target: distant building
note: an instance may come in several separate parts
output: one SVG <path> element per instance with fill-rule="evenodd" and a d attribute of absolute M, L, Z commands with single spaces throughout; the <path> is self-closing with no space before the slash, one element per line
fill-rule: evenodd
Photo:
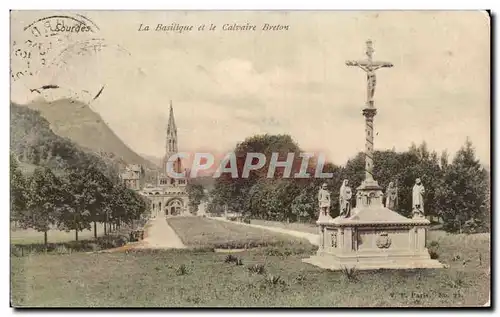
<path fill-rule="evenodd" d="M 173 178 L 168 176 L 166 164 L 169 158 L 178 152 L 178 145 L 177 130 L 174 118 L 172 103 L 170 103 L 170 112 L 166 135 L 166 152 L 162 162 L 162 170 L 158 173 L 155 185 L 149 184 L 141 190 L 141 194 L 147 197 L 151 200 L 152 210 L 151 215 L 154 217 L 162 215 L 189 215 L 188 206 L 188 195 L 186 190 L 187 178 Z M 181 160 L 177 160 L 174 164 L 173 168 L 176 173 L 180 173 L 183 169 Z"/>
<path fill-rule="evenodd" d="M 142 168 L 140 165 L 136 164 L 130 164 L 125 167 L 125 171 L 120 174 L 120 177 L 124 184 L 127 188 L 139 191 L 141 188 L 141 180 L 143 179 L 144 175 L 142 175 Z"/>

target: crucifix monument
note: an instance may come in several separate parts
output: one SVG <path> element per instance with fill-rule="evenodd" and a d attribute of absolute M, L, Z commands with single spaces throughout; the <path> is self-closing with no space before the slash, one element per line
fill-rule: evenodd
<path fill-rule="evenodd" d="M 361 184 L 356 190 L 356 206 L 350 211 L 342 212 L 335 219 L 321 213 L 317 222 L 319 229 L 319 247 L 317 254 L 302 261 L 327 269 L 339 270 L 345 267 L 353 267 L 364 270 L 377 269 L 442 268 L 443 264 L 430 258 L 426 245 L 426 233 L 430 222 L 421 216 L 411 219 L 405 217 L 383 205 L 383 191 L 373 176 L 373 149 L 374 142 L 373 123 L 377 110 L 374 106 L 374 97 L 376 82 L 375 70 L 392 67 L 392 63 L 373 61 L 373 43 L 368 39 L 366 54 L 368 59 L 359 61 L 347 61 L 345 65 L 358 67 L 367 73 L 367 94 L 366 103 L 362 113 L 365 118 L 365 178 Z"/>
<path fill-rule="evenodd" d="M 367 98 L 365 107 L 363 110 L 363 114 L 365 118 L 365 186 L 374 187 L 378 187 L 378 183 L 373 178 L 373 159 L 374 137 L 374 118 L 377 112 L 376 108 L 374 106 L 374 100 L 373 100 L 376 84 L 376 76 L 375 71 L 381 68 L 388 68 L 393 67 L 393 64 L 387 62 L 373 61 L 373 55 L 374 51 L 372 41 L 368 40 L 366 43 L 367 46 L 366 51 L 367 59 L 358 61 L 347 61 L 346 66 L 355 66 L 360 68 L 367 73 Z"/>

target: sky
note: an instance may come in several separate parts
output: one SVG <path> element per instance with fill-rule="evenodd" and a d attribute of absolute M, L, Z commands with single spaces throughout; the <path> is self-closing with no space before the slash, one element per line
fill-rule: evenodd
<path fill-rule="evenodd" d="M 371 38 L 375 50 L 374 59 L 393 63 L 395 67 L 378 70 L 375 97 L 375 150 L 406 150 L 411 144 L 426 141 L 429 148 L 439 152 L 446 150 L 452 155 L 464 144 L 467 137 L 473 142 L 478 158 L 485 164 L 490 164 L 490 43 L 489 18 L 484 12 L 390 11 L 381 12 L 327 11 L 263 12 L 99 11 L 77 12 L 23 12 L 11 13 L 12 72 L 28 70 L 34 73 L 11 82 L 11 97 L 14 102 L 25 103 L 41 96 L 28 88 L 51 84 L 62 88 L 43 92 L 45 99 L 74 98 L 88 103 L 125 143 L 138 153 L 160 157 L 165 154 L 165 138 L 170 99 L 173 103 L 180 151 L 206 151 L 222 153 L 232 150 L 237 143 L 254 134 L 290 134 L 304 151 L 325 153 L 329 161 L 340 165 L 364 149 L 364 119 L 361 113 L 366 99 L 366 75 L 361 69 L 345 66 L 345 60 L 365 59 L 365 41 Z M 22 30 L 36 20 L 53 15 L 68 15 L 83 20 L 77 14 L 85 16 L 95 32 L 60 32 L 52 36 L 34 36 L 33 27 L 37 25 L 40 32 L 56 28 L 57 18 L 44 20 Z M 30 66 L 13 52 L 30 40 L 44 45 L 30 48 Z M 190 32 L 155 31 L 157 24 L 170 25 L 174 24 L 194 26 Z M 223 31 L 222 26 L 254 24 L 257 31 Z M 262 31 L 264 23 L 272 25 L 288 25 L 288 30 Z M 79 24 L 70 19 L 59 19 L 67 26 Z M 98 43 L 102 47 L 94 51 L 87 43 Z M 149 26 L 151 31 L 139 31 L 140 24 Z M 103 86 L 103 91 L 97 99 L 91 100 Z M 197 31 L 201 24 L 206 24 L 204 31 Z M 216 25 L 215 31 L 208 30 L 210 24 Z"/>

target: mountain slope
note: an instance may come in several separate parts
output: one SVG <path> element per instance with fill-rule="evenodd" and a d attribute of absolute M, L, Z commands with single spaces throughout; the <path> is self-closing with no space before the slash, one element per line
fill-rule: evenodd
<path fill-rule="evenodd" d="M 41 166 L 48 167 L 54 170 L 54 172 L 62 172 L 73 169 L 85 168 L 91 165 L 95 165 L 114 180 L 118 177 L 119 165 L 123 164 L 115 158 L 107 157 L 95 153 L 76 144 L 68 138 L 61 137 L 53 132 L 48 121 L 40 115 L 38 111 L 11 103 L 10 106 L 10 150 L 20 162 L 20 166 L 23 173 L 30 174 L 36 167 Z"/>
<path fill-rule="evenodd" d="M 158 166 L 161 166 L 163 158 L 154 156 L 141 153 L 139 155 Z"/>
<path fill-rule="evenodd" d="M 140 164 L 149 169 L 157 169 L 157 165 L 142 157 L 129 148 L 108 126 L 102 119 L 100 115 L 92 110 L 88 105 L 78 101 L 67 99 L 63 99 L 50 102 L 42 100 L 37 100 L 25 105 L 29 108 L 40 111 L 41 114 L 50 124 L 51 129 L 59 136 L 66 137 L 83 147 L 90 149 L 98 153 L 112 153 L 117 156 L 125 162 L 131 164 Z"/>

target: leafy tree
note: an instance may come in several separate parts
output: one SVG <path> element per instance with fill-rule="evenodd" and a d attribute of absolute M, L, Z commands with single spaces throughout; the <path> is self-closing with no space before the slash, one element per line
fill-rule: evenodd
<path fill-rule="evenodd" d="M 90 216 L 94 226 L 94 236 L 97 240 L 97 222 L 104 222 L 106 217 L 105 214 L 106 206 L 110 204 L 110 199 L 109 197 L 112 193 L 113 184 L 112 183 L 105 174 L 100 171 L 95 165 L 91 165 L 86 172 L 86 179 L 90 180 L 87 184 L 87 194 L 92 197 L 91 202 L 88 207 L 88 211 L 90 212 Z"/>
<path fill-rule="evenodd" d="M 489 181 L 487 173 L 475 156 L 475 151 L 469 139 L 467 139 L 465 145 L 458 151 L 451 164 L 446 168 L 444 178 L 444 186 L 440 189 L 438 197 L 441 206 L 440 215 L 444 221 L 444 229 L 451 232 L 460 232 L 467 231 L 471 232 L 486 231 L 489 226 L 490 218 Z"/>
<path fill-rule="evenodd" d="M 44 233 L 44 244 L 46 245 L 48 241 L 47 234 L 51 227 L 58 223 L 64 204 L 64 194 L 62 191 L 62 182 L 47 168 L 37 168 L 29 180 L 27 195 L 28 197 L 26 206 L 26 210 L 22 219 L 23 227 L 27 228 L 31 228 Z"/>
<path fill-rule="evenodd" d="M 68 180 L 63 187 L 66 197 L 66 211 L 63 215 L 61 222 L 62 227 L 67 230 L 75 230 L 75 240 L 78 241 L 78 232 L 84 229 L 90 229 L 91 215 L 90 211 L 96 202 L 95 192 L 96 182 L 90 178 L 84 170 L 73 170 L 68 175 Z"/>
<path fill-rule="evenodd" d="M 398 188 L 398 212 L 405 216 L 411 216 L 412 202 L 412 191 L 416 178 L 420 178 L 426 189 L 425 204 L 425 213 L 429 216 L 441 216 L 445 221 L 445 229 L 450 231 L 463 229 L 470 231 L 486 230 L 489 225 L 489 215 L 490 197 L 488 173 L 484 171 L 475 157 L 472 145 L 468 141 L 450 165 L 447 152 L 443 152 L 439 157 L 436 152 L 429 149 L 424 141 L 421 145 L 412 144 L 407 151 L 397 153 L 394 149 L 387 151 L 374 151 L 374 177 L 385 192 L 389 182 L 394 182 Z M 317 204 L 316 197 L 319 186 L 324 182 L 328 185 L 332 198 L 331 217 L 338 216 L 338 200 L 339 190 L 343 179 L 348 179 L 351 186 L 355 191 L 365 178 L 365 158 L 363 153 L 359 153 L 342 167 L 326 164 L 324 171 L 334 173 L 331 179 L 295 179 L 291 180 L 282 178 L 282 170 L 277 172 L 274 179 L 267 179 L 267 164 L 260 170 L 252 171 L 247 179 L 232 179 L 230 174 L 223 174 L 215 183 L 214 189 L 210 194 L 211 198 L 208 208 L 210 212 L 221 212 L 226 204 L 231 210 L 242 211 L 247 215 L 255 218 L 291 221 L 313 219 L 317 217 Z M 294 151 L 301 151 L 289 136 L 261 135 L 249 138 L 236 146 L 238 172 L 241 177 L 244 162 L 248 152 L 265 153 L 268 163 L 271 152 Z M 310 173 L 314 175 L 314 159 L 307 168 Z M 294 169 L 299 166 L 301 162 L 294 162 Z"/>
<path fill-rule="evenodd" d="M 26 180 L 21 171 L 19 167 L 18 162 L 14 154 L 10 152 L 10 214 L 11 220 L 16 222 L 20 221 L 21 213 L 25 210 L 27 197 L 26 196 L 27 185 L 26 184 Z"/>
<path fill-rule="evenodd" d="M 189 208 L 191 213 L 193 213 L 197 212 L 199 204 L 204 197 L 205 195 L 204 191 L 204 187 L 200 184 L 192 183 L 194 182 L 189 181 L 186 187 L 187 195 L 188 193 L 189 203 Z"/>
<path fill-rule="evenodd" d="M 318 205 L 314 191 L 318 190 L 312 186 L 307 187 L 303 188 L 299 195 L 295 197 L 291 205 L 291 211 L 294 215 L 296 220 L 300 222 L 307 221 L 318 218 Z"/>
<path fill-rule="evenodd" d="M 104 207 L 102 213 L 105 233 L 106 235 L 106 228 L 109 224 L 111 219 L 115 219 L 120 227 L 122 222 L 129 223 L 129 209 L 127 204 L 127 200 L 128 196 L 126 196 L 127 189 L 123 183 L 119 183 L 114 185 Z"/>
<path fill-rule="evenodd" d="M 127 188 L 123 193 L 122 199 L 125 206 L 125 213 L 130 224 L 134 224 L 134 220 L 139 220 L 143 214 L 145 214 L 150 206 L 149 205 L 146 198 L 143 197 L 133 190 Z M 116 222 L 116 217 L 113 213 L 115 224 Z"/>

